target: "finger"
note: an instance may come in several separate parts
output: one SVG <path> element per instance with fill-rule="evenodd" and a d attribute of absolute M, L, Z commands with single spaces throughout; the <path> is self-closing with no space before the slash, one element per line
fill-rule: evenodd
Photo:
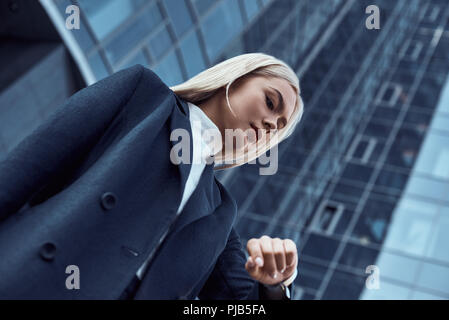
<path fill-rule="evenodd" d="M 276 264 L 273 252 L 272 241 L 271 237 L 266 236 L 262 236 L 260 239 L 260 244 L 262 251 L 264 262 L 264 271 L 268 273 L 273 279 L 276 279 L 277 275 L 276 270 Z"/>
<path fill-rule="evenodd" d="M 286 268 L 291 267 L 296 263 L 297 257 L 297 251 L 296 244 L 290 239 L 285 239 L 283 242 L 284 247 L 285 251 L 286 259 L 286 265 L 288 267 Z"/>
<path fill-rule="evenodd" d="M 248 256 L 248 257 L 247 261 L 245 265 L 245 269 L 247 270 L 250 275 L 254 274 L 257 268 L 257 267 L 251 256 Z"/>
<path fill-rule="evenodd" d="M 286 255 L 284 247 L 283 242 L 280 238 L 273 238 L 272 241 L 273 250 L 276 264 L 277 271 L 278 271 L 282 273 L 285 271 L 286 265 Z"/>
<path fill-rule="evenodd" d="M 255 266 L 262 267 L 263 265 L 263 256 L 260 245 L 258 239 L 252 238 L 247 243 L 247 250 L 249 255 L 252 259 L 252 261 L 257 265 Z"/>

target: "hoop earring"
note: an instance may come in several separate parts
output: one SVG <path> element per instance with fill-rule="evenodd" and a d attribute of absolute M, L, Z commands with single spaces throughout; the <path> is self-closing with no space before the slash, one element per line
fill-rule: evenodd
<path fill-rule="evenodd" d="M 230 88 L 231 83 L 228 83 L 228 84 L 226 88 L 226 98 L 228 107 L 231 112 L 236 119 L 238 119 L 238 118 L 232 109 L 230 105 L 228 94 L 229 86 Z"/>

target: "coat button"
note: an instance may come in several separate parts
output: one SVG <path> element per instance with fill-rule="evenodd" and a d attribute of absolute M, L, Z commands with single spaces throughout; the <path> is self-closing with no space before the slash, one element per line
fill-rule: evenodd
<path fill-rule="evenodd" d="M 106 210 L 110 210 L 111 209 L 115 206 L 116 202 L 116 195 L 111 192 L 105 192 L 101 197 L 101 203 L 102 207 Z"/>
<path fill-rule="evenodd" d="M 40 253 L 41 258 L 47 261 L 50 261 L 54 259 L 56 248 L 55 244 L 51 243 L 52 242 L 47 242 L 41 246 Z"/>

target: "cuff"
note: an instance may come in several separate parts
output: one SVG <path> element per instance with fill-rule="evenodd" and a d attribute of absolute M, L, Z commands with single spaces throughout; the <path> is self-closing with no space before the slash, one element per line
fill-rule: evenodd
<path fill-rule="evenodd" d="M 286 286 L 286 287 L 290 285 L 295 279 L 297 275 L 297 267 L 294 271 L 294 273 L 287 279 L 282 282 L 282 284 Z"/>

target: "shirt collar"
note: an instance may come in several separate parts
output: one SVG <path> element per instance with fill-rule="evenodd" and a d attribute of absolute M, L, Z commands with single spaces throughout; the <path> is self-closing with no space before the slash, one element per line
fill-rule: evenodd
<path fill-rule="evenodd" d="M 188 102 L 189 109 L 190 113 L 190 121 L 192 125 L 192 132 L 194 136 L 199 136 L 201 140 L 201 144 L 206 150 L 204 153 L 203 161 L 204 160 L 211 155 L 218 153 L 222 148 L 222 139 L 221 132 L 215 124 L 206 114 L 203 110 L 194 104 L 190 102 Z M 216 139 L 212 137 L 218 137 Z"/>

